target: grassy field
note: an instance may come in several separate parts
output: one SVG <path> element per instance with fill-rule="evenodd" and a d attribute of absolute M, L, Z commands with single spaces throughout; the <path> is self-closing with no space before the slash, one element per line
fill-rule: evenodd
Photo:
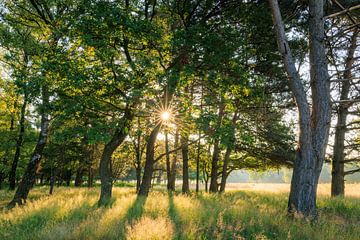
<path fill-rule="evenodd" d="M 58 188 L 53 196 L 47 196 L 47 188 L 36 188 L 31 192 L 30 201 L 23 207 L 19 207 L 9 211 L 1 210 L 0 215 L 0 240 L 33 239 L 162 239 L 311 239 L 360 239 L 360 200 L 359 195 L 340 199 L 330 199 L 326 194 L 329 187 L 325 185 L 320 187 L 319 205 L 319 219 L 315 222 L 308 222 L 302 219 L 289 219 L 286 215 L 287 189 L 285 185 L 240 185 L 234 190 L 222 195 L 215 195 L 203 194 L 187 196 L 179 194 L 169 194 L 164 191 L 155 191 L 147 198 L 137 198 L 133 190 L 129 188 L 114 188 L 114 201 L 111 207 L 103 208 L 97 208 L 96 204 L 99 193 L 99 188 L 89 190 L 85 188 Z M 12 192 L 0 191 L 0 205 L 2 206 L 12 197 Z M 354 185 L 347 188 L 359 194 L 360 185 Z M 270 192 L 270 187 L 275 192 Z"/>

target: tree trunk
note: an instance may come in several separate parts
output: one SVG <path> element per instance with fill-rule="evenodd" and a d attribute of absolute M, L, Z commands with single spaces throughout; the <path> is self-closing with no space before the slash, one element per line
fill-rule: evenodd
<path fill-rule="evenodd" d="M 75 187 L 80 187 L 83 183 L 83 171 L 82 167 L 79 167 L 76 172 L 74 184 Z"/>
<path fill-rule="evenodd" d="M 25 203 L 30 190 L 32 187 L 35 181 L 36 172 L 38 168 L 47 139 L 48 136 L 49 124 L 50 123 L 48 111 L 49 107 L 49 95 L 47 87 L 43 87 L 42 92 L 42 99 L 41 122 L 41 127 L 37 144 L 35 148 L 19 185 L 14 196 L 13 200 L 8 204 L 7 208 L 12 208 L 16 206 L 16 204 L 23 205 L 21 204 Z"/>
<path fill-rule="evenodd" d="M 63 177 L 63 178 L 65 181 L 66 186 L 69 187 L 70 187 L 72 175 L 72 170 L 70 169 L 66 170 L 65 169 L 65 173 Z"/>
<path fill-rule="evenodd" d="M 328 140 L 331 116 L 330 97 L 330 83 L 327 68 L 326 54 L 324 45 L 325 41 L 324 31 L 323 4 L 323 0 L 309 0 L 309 38 L 310 60 L 310 79 L 312 106 L 310 114 L 310 106 L 307 100 L 307 96 L 300 76 L 296 69 L 286 37 L 284 28 L 277 0 L 269 0 L 272 11 L 274 25 L 277 36 L 278 47 L 283 59 L 284 64 L 289 78 L 289 82 L 299 111 L 299 127 L 300 131 L 298 144 L 297 155 L 295 160 L 288 205 L 288 211 L 292 214 L 297 212 L 306 217 L 312 217 L 316 216 L 316 194 L 318 181 L 325 156 L 325 152 Z"/>
<path fill-rule="evenodd" d="M 139 189 L 138 195 L 143 196 L 148 196 L 149 191 L 151 187 L 151 183 L 153 172 L 155 162 L 154 159 L 154 148 L 157 136 L 160 130 L 161 124 L 161 122 L 156 125 L 150 134 L 149 138 L 148 138 L 146 146 L 146 158 L 145 162 L 143 178 L 140 187 L 140 191 Z M 176 85 L 179 79 L 178 75 L 175 79 L 174 77 L 170 83 L 169 81 L 166 87 L 162 103 L 166 110 L 166 108 L 168 108 L 174 93 Z"/>
<path fill-rule="evenodd" d="M 218 181 L 217 183 L 218 177 L 218 165 L 220 149 L 219 146 L 220 142 L 220 138 L 219 136 L 215 136 L 214 146 L 213 151 L 211 170 L 211 175 L 209 192 L 216 193 L 218 190 Z M 223 104 L 223 100 L 221 96 L 221 101 L 220 103 L 218 117 L 215 132 L 219 131 L 220 127 L 221 127 L 222 119 L 223 118 L 225 105 Z"/>
<path fill-rule="evenodd" d="M 19 125 L 20 129 L 18 137 L 16 143 L 16 149 L 15 153 L 9 174 L 9 189 L 11 190 L 15 190 L 16 180 L 16 172 L 21 151 L 21 149 L 23 142 L 25 131 L 25 118 L 27 102 L 27 95 L 25 92 L 24 97 L 24 99 L 23 104 L 21 108 Z"/>
<path fill-rule="evenodd" d="M 92 166 L 89 166 L 88 171 L 88 177 L 87 186 L 88 188 L 92 188 L 93 186 L 94 177 L 93 176 L 93 171 Z"/>
<path fill-rule="evenodd" d="M 183 178 L 182 189 L 182 193 L 189 193 L 190 189 L 189 191 L 189 168 L 188 163 L 189 159 L 188 154 L 189 150 L 188 141 L 188 137 L 187 133 L 183 133 L 185 134 L 181 136 L 181 140 L 180 141 L 182 146 L 181 148 L 182 152 L 183 168 Z"/>
<path fill-rule="evenodd" d="M 220 192 L 224 192 L 225 191 L 227 176 L 228 176 L 227 172 L 229 159 L 230 159 L 230 155 L 232 150 L 229 146 L 226 150 L 224 158 L 224 161 L 222 171 L 221 181 L 220 188 Z"/>
<path fill-rule="evenodd" d="M 126 137 L 128 133 L 128 129 L 130 129 L 131 122 L 133 118 L 130 108 L 127 108 L 123 117 L 122 118 L 122 122 L 114 134 L 111 140 L 106 144 L 101 157 L 99 170 L 101 183 L 101 192 L 100 197 L 98 203 L 99 206 L 103 206 L 107 205 L 110 201 L 112 194 L 112 183 L 113 183 L 111 167 L 111 161 L 112 155 L 119 145 L 123 142 Z"/>
<path fill-rule="evenodd" d="M 141 133 L 140 129 L 141 129 L 140 121 L 140 117 L 138 117 L 137 120 L 137 125 L 138 129 L 137 134 L 137 143 L 135 144 L 136 154 L 135 171 L 136 169 L 136 192 L 138 192 L 140 188 L 141 180 L 141 169 L 142 171 L 141 163 L 143 148 L 141 148 Z"/>
<path fill-rule="evenodd" d="M 168 191 L 172 189 L 170 189 L 171 171 L 170 159 L 169 148 L 168 136 L 168 132 L 166 129 L 165 132 L 165 146 L 166 162 L 166 167 L 167 183 L 167 189 Z"/>
<path fill-rule="evenodd" d="M 232 150 L 233 146 L 235 143 L 236 139 L 234 133 L 231 137 L 231 142 L 227 148 L 225 153 L 223 166 L 222 170 L 222 174 L 220 186 L 220 192 L 224 192 L 225 191 L 227 176 L 228 178 L 228 164 Z M 238 118 L 238 112 L 236 111 L 233 116 L 232 121 L 232 126 L 235 130 L 236 124 L 236 122 Z M 235 131 L 234 132 L 235 134 Z"/>
<path fill-rule="evenodd" d="M 345 149 L 344 145 L 345 141 L 347 119 L 348 113 L 348 108 L 351 106 L 347 103 L 340 103 L 338 107 L 337 116 L 337 123 L 335 129 L 335 140 L 333 149 L 332 170 L 331 196 L 343 196 L 345 192 L 345 174 L 344 165 L 345 155 L 344 151 Z M 345 70 L 343 74 L 344 81 L 342 83 L 340 96 L 340 100 L 349 100 L 349 93 L 351 85 L 350 80 L 352 77 L 351 69 L 355 61 L 354 56 L 357 45 L 357 39 L 359 31 L 356 27 L 351 39 L 350 46 L 348 50 L 347 58 L 345 64 Z"/>
<path fill-rule="evenodd" d="M 171 171 L 170 169 L 171 175 L 170 173 L 169 187 L 168 189 L 172 191 L 175 191 L 176 172 L 177 156 L 177 150 L 173 155 L 172 161 L 171 164 Z M 179 135 L 178 129 L 176 129 L 175 137 L 174 148 L 175 149 L 179 148 L 178 147 Z"/>
<path fill-rule="evenodd" d="M 143 177 L 138 194 L 142 196 L 147 196 L 151 187 L 151 182 L 153 173 L 154 163 L 154 147 L 157 136 L 160 129 L 160 124 L 157 124 L 150 134 L 146 147 L 146 158 Z"/>

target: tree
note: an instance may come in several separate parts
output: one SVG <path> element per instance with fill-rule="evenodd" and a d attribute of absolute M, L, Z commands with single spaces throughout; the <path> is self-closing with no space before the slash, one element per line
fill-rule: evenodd
<path fill-rule="evenodd" d="M 285 68 L 287 72 L 289 80 L 289 84 L 296 102 L 299 113 L 299 138 L 291 185 L 288 207 L 289 214 L 297 212 L 305 216 L 312 217 L 316 215 L 316 194 L 318 182 L 321 170 L 325 157 L 325 152 L 328 140 L 329 133 L 331 112 L 330 95 L 330 84 L 325 50 L 324 21 L 324 1 L 309 0 L 309 18 L 308 22 L 309 30 L 310 78 L 312 104 L 310 106 L 304 86 L 299 74 L 296 69 L 294 60 L 285 34 L 284 25 L 277 0 L 269 0 L 270 3 L 279 51 L 282 56 Z"/>

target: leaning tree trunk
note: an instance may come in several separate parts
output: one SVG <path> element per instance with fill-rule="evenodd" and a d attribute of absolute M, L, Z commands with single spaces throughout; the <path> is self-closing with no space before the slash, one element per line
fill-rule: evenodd
<path fill-rule="evenodd" d="M 23 205 L 21 204 L 25 203 L 30 190 L 35 182 L 36 172 L 40 163 L 41 158 L 45 147 L 48 135 L 49 125 L 50 121 L 48 112 L 49 106 L 49 95 L 47 87 L 43 87 L 42 92 L 42 98 L 41 121 L 41 127 L 37 144 L 35 148 L 19 185 L 14 196 L 13 200 L 8 204 L 7 208 L 12 208 L 16 206 L 16 204 Z"/>
<path fill-rule="evenodd" d="M 25 131 L 25 118 L 27 102 L 27 95 L 25 92 L 24 97 L 23 104 L 21 108 L 19 125 L 20 129 L 18 137 L 16 141 L 16 148 L 15 153 L 9 174 L 9 189 L 11 190 L 15 190 L 16 180 L 16 172 L 21 151 L 21 149 L 23 142 Z"/>
<path fill-rule="evenodd" d="M 146 147 L 146 157 L 144 169 L 143 177 L 138 194 L 142 196 L 147 196 L 151 187 L 151 182 L 154 169 L 154 147 L 157 136 L 160 129 L 160 124 L 157 124 L 150 134 Z"/>
<path fill-rule="evenodd" d="M 99 171 L 101 183 L 101 190 L 100 197 L 98 203 L 99 206 L 104 206 L 108 204 L 111 198 L 112 194 L 112 185 L 113 183 L 111 167 L 111 162 L 112 154 L 125 139 L 128 133 L 128 129 L 130 129 L 131 122 L 133 118 L 130 108 L 127 108 L 123 117 L 122 118 L 122 122 L 114 134 L 112 138 L 105 146 L 100 160 L 100 164 Z"/>
<path fill-rule="evenodd" d="M 322 0 L 309 0 L 309 38 L 310 60 L 310 75 L 311 97 L 312 103 L 310 112 L 310 105 L 307 100 L 307 96 L 300 76 L 296 69 L 289 45 L 287 41 L 278 3 L 277 0 L 269 0 L 272 11 L 274 26 L 276 31 L 278 46 L 280 52 L 289 78 L 289 83 L 293 93 L 299 112 L 299 127 L 300 131 L 297 152 L 294 167 L 288 204 L 288 211 L 292 214 L 296 212 L 307 217 L 312 217 L 316 216 L 316 194 L 318 181 L 325 156 L 325 152 L 328 140 L 331 117 L 330 94 L 330 86 L 325 49 L 323 2 Z"/>
<path fill-rule="evenodd" d="M 235 136 L 234 133 L 231 137 L 231 143 L 228 144 L 230 144 L 227 148 L 225 153 L 223 166 L 222 170 L 222 174 L 220 186 L 220 192 L 224 192 L 225 191 L 227 176 L 228 178 L 228 164 L 230 159 L 231 151 L 232 153 L 233 144 L 235 144 Z M 232 127 L 235 128 L 237 119 L 238 119 L 238 111 L 236 111 L 233 116 L 232 121 Z M 235 133 L 235 131 L 232 132 Z"/>
<path fill-rule="evenodd" d="M 154 148 L 157 136 L 159 132 L 161 127 L 161 123 L 157 123 L 157 124 L 151 132 L 147 141 L 146 146 L 146 156 L 143 176 L 138 195 L 143 196 L 147 196 L 151 187 L 151 182 L 154 169 L 155 160 L 154 157 Z M 169 107 L 169 102 L 171 102 L 171 100 L 175 91 L 176 84 L 179 79 L 179 77 L 173 79 L 172 80 L 172 81 L 167 84 L 165 91 L 162 103 L 165 108 Z"/>
<path fill-rule="evenodd" d="M 344 154 L 345 147 L 344 145 L 345 141 L 347 118 L 348 114 L 348 110 L 351 105 L 351 103 L 345 101 L 349 100 L 349 93 L 351 85 L 350 80 L 351 82 L 352 75 L 351 70 L 355 61 L 354 56 L 357 45 L 357 38 L 359 33 L 359 29 L 355 28 L 351 39 L 350 46 L 348 50 L 347 58 L 345 64 L 345 70 L 343 74 L 343 78 L 341 91 L 340 96 L 340 100 L 346 102 L 340 102 L 337 111 L 337 123 L 335 129 L 335 140 L 333 149 L 332 170 L 331 196 L 343 196 L 345 192 L 345 171 L 344 167 L 345 153 Z"/>
<path fill-rule="evenodd" d="M 224 158 L 224 162 L 223 164 L 221 180 L 220 187 L 220 191 L 221 193 L 225 191 L 227 177 L 228 175 L 228 164 L 230 157 L 230 155 L 232 150 L 229 146 L 226 150 Z"/>
<path fill-rule="evenodd" d="M 189 193 L 189 166 L 188 164 L 189 158 L 188 154 L 189 150 L 188 141 L 188 137 L 187 133 L 183 133 L 185 134 L 181 136 L 181 141 L 180 139 L 181 145 L 182 156 L 183 164 L 183 178 L 182 189 L 182 193 Z"/>

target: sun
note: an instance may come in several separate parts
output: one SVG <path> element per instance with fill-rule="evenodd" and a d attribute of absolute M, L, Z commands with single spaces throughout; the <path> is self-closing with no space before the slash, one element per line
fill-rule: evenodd
<path fill-rule="evenodd" d="M 171 112 L 167 110 L 164 110 L 166 111 L 162 111 L 160 114 L 160 117 L 162 121 L 166 122 L 170 120 L 171 116 Z"/>

